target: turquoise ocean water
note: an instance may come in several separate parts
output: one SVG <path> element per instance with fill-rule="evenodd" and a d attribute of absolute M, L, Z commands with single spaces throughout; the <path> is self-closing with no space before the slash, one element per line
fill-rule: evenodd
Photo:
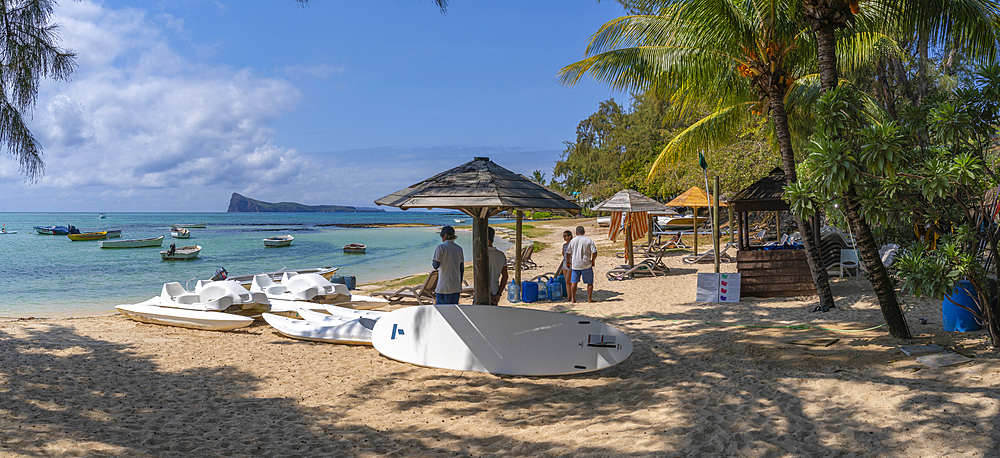
<path fill-rule="evenodd" d="M 208 279 L 221 266 L 233 275 L 326 266 L 339 266 L 339 274 L 356 276 L 359 283 L 388 279 L 428 271 L 433 250 L 440 241 L 436 231 L 440 225 L 471 225 L 471 219 L 460 213 L 405 212 L 331 213 L 109 213 L 103 220 L 95 213 L 0 213 L 0 223 L 17 234 L 0 235 L 0 317 L 91 315 L 114 311 L 114 305 L 139 302 L 159 294 L 163 282 L 177 281 L 183 284 L 192 279 Z M 165 236 L 162 248 L 101 249 L 96 241 L 74 242 L 63 236 L 37 235 L 32 226 L 71 225 L 85 232 L 121 228 L 123 239 Z M 199 258 L 189 261 L 161 261 L 159 253 L 171 244 L 203 246 Z M 438 227 L 379 228 L 340 228 L 329 224 L 427 223 Z M 170 224 L 207 223 L 207 229 L 192 229 L 191 239 L 172 239 L 169 234 Z M 262 238 L 289 233 L 296 238 L 290 247 L 264 248 Z M 349 243 L 362 243 L 368 246 L 367 254 L 344 254 L 341 247 Z M 458 242 L 464 248 L 467 261 L 471 260 L 471 233 L 460 231 Z M 498 239 L 497 247 L 503 250 L 507 247 Z M 457 218 L 468 222 L 455 223 Z"/>

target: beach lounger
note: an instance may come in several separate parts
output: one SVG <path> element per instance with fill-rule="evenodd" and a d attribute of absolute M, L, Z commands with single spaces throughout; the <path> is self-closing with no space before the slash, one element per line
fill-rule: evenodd
<path fill-rule="evenodd" d="M 383 296 L 391 302 L 407 299 L 411 299 L 416 300 L 418 304 L 423 305 L 426 303 L 433 304 L 436 302 L 435 290 L 438 278 L 438 270 L 432 270 L 428 275 L 424 283 L 417 287 L 403 287 L 394 291 L 382 291 L 371 293 L 370 296 Z"/>
<path fill-rule="evenodd" d="M 714 262 L 715 257 L 715 253 L 714 249 L 709 249 L 708 251 L 697 256 L 693 254 L 682 257 L 682 262 L 689 264 L 694 264 L 698 262 Z M 720 262 L 732 262 L 732 258 L 727 252 L 730 247 L 735 245 L 731 242 L 727 242 L 720 253 Z"/>
<path fill-rule="evenodd" d="M 617 268 L 609 270 L 606 274 L 609 280 L 621 280 L 633 278 L 640 276 L 658 276 L 668 274 L 670 269 L 662 262 L 662 258 L 666 251 L 666 249 L 660 251 L 655 259 L 647 259 L 640 262 L 631 267 L 627 265 L 623 265 Z"/>
<path fill-rule="evenodd" d="M 521 266 L 522 270 L 532 269 L 537 267 L 537 264 L 530 259 L 534 250 L 533 244 L 528 246 L 523 248 L 521 258 Z M 513 269 L 516 261 L 513 257 L 508 260 L 508 267 Z"/>

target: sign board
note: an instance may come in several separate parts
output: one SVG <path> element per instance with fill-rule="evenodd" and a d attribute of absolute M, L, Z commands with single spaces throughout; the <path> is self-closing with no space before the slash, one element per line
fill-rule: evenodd
<path fill-rule="evenodd" d="M 697 278 L 696 297 L 696 302 L 739 302 L 740 298 L 740 273 L 699 273 Z"/>

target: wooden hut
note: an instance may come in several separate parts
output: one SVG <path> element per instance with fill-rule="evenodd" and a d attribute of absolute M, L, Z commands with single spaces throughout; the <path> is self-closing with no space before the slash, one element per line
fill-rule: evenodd
<path fill-rule="evenodd" d="M 816 290 L 804 249 L 767 249 L 763 244 L 751 242 L 749 223 L 749 213 L 754 212 L 772 212 L 789 211 L 790 205 L 782 199 L 786 179 L 782 168 L 775 168 L 766 176 L 734 195 L 730 202 L 734 207 L 738 228 L 738 238 L 737 269 L 741 276 L 741 295 L 753 297 L 775 297 L 815 295 Z M 813 222 L 814 231 L 818 231 L 818 221 Z"/>

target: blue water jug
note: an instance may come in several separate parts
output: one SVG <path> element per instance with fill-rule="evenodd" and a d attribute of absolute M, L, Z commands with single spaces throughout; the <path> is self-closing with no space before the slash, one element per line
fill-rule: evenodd
<path fill-rule="evenodd" d="M 561 289 L 562 297 L 568 297 L 568 294 L 566 286 L 566 279 L 564 275 L 560 275 L 557 277 L 557 281 L 561 284 Z"/>
<path fill-rule="evenodd" d="M 563 297 L 562 292 L 562 286 L 556 278 L 552 278 L 546 285 L 548 292 L 549 300 L 555 301 L 562 300 Z"/>
<path fill-rule="evenodd" d="M 538 297 L 538 284 L 530 281 L 526 281 L 521 284 L 522 301 L 526 303 L 531 303 L 537 301 Z"/>
<path fill-rule="evenodd" d="M 508 297 L 507 295 L 508 302 L 512 303 L 516 303 L 520 302 L 520 288 L 518 284 L 511 280 L 507 286 L 508 292 Z"/>

